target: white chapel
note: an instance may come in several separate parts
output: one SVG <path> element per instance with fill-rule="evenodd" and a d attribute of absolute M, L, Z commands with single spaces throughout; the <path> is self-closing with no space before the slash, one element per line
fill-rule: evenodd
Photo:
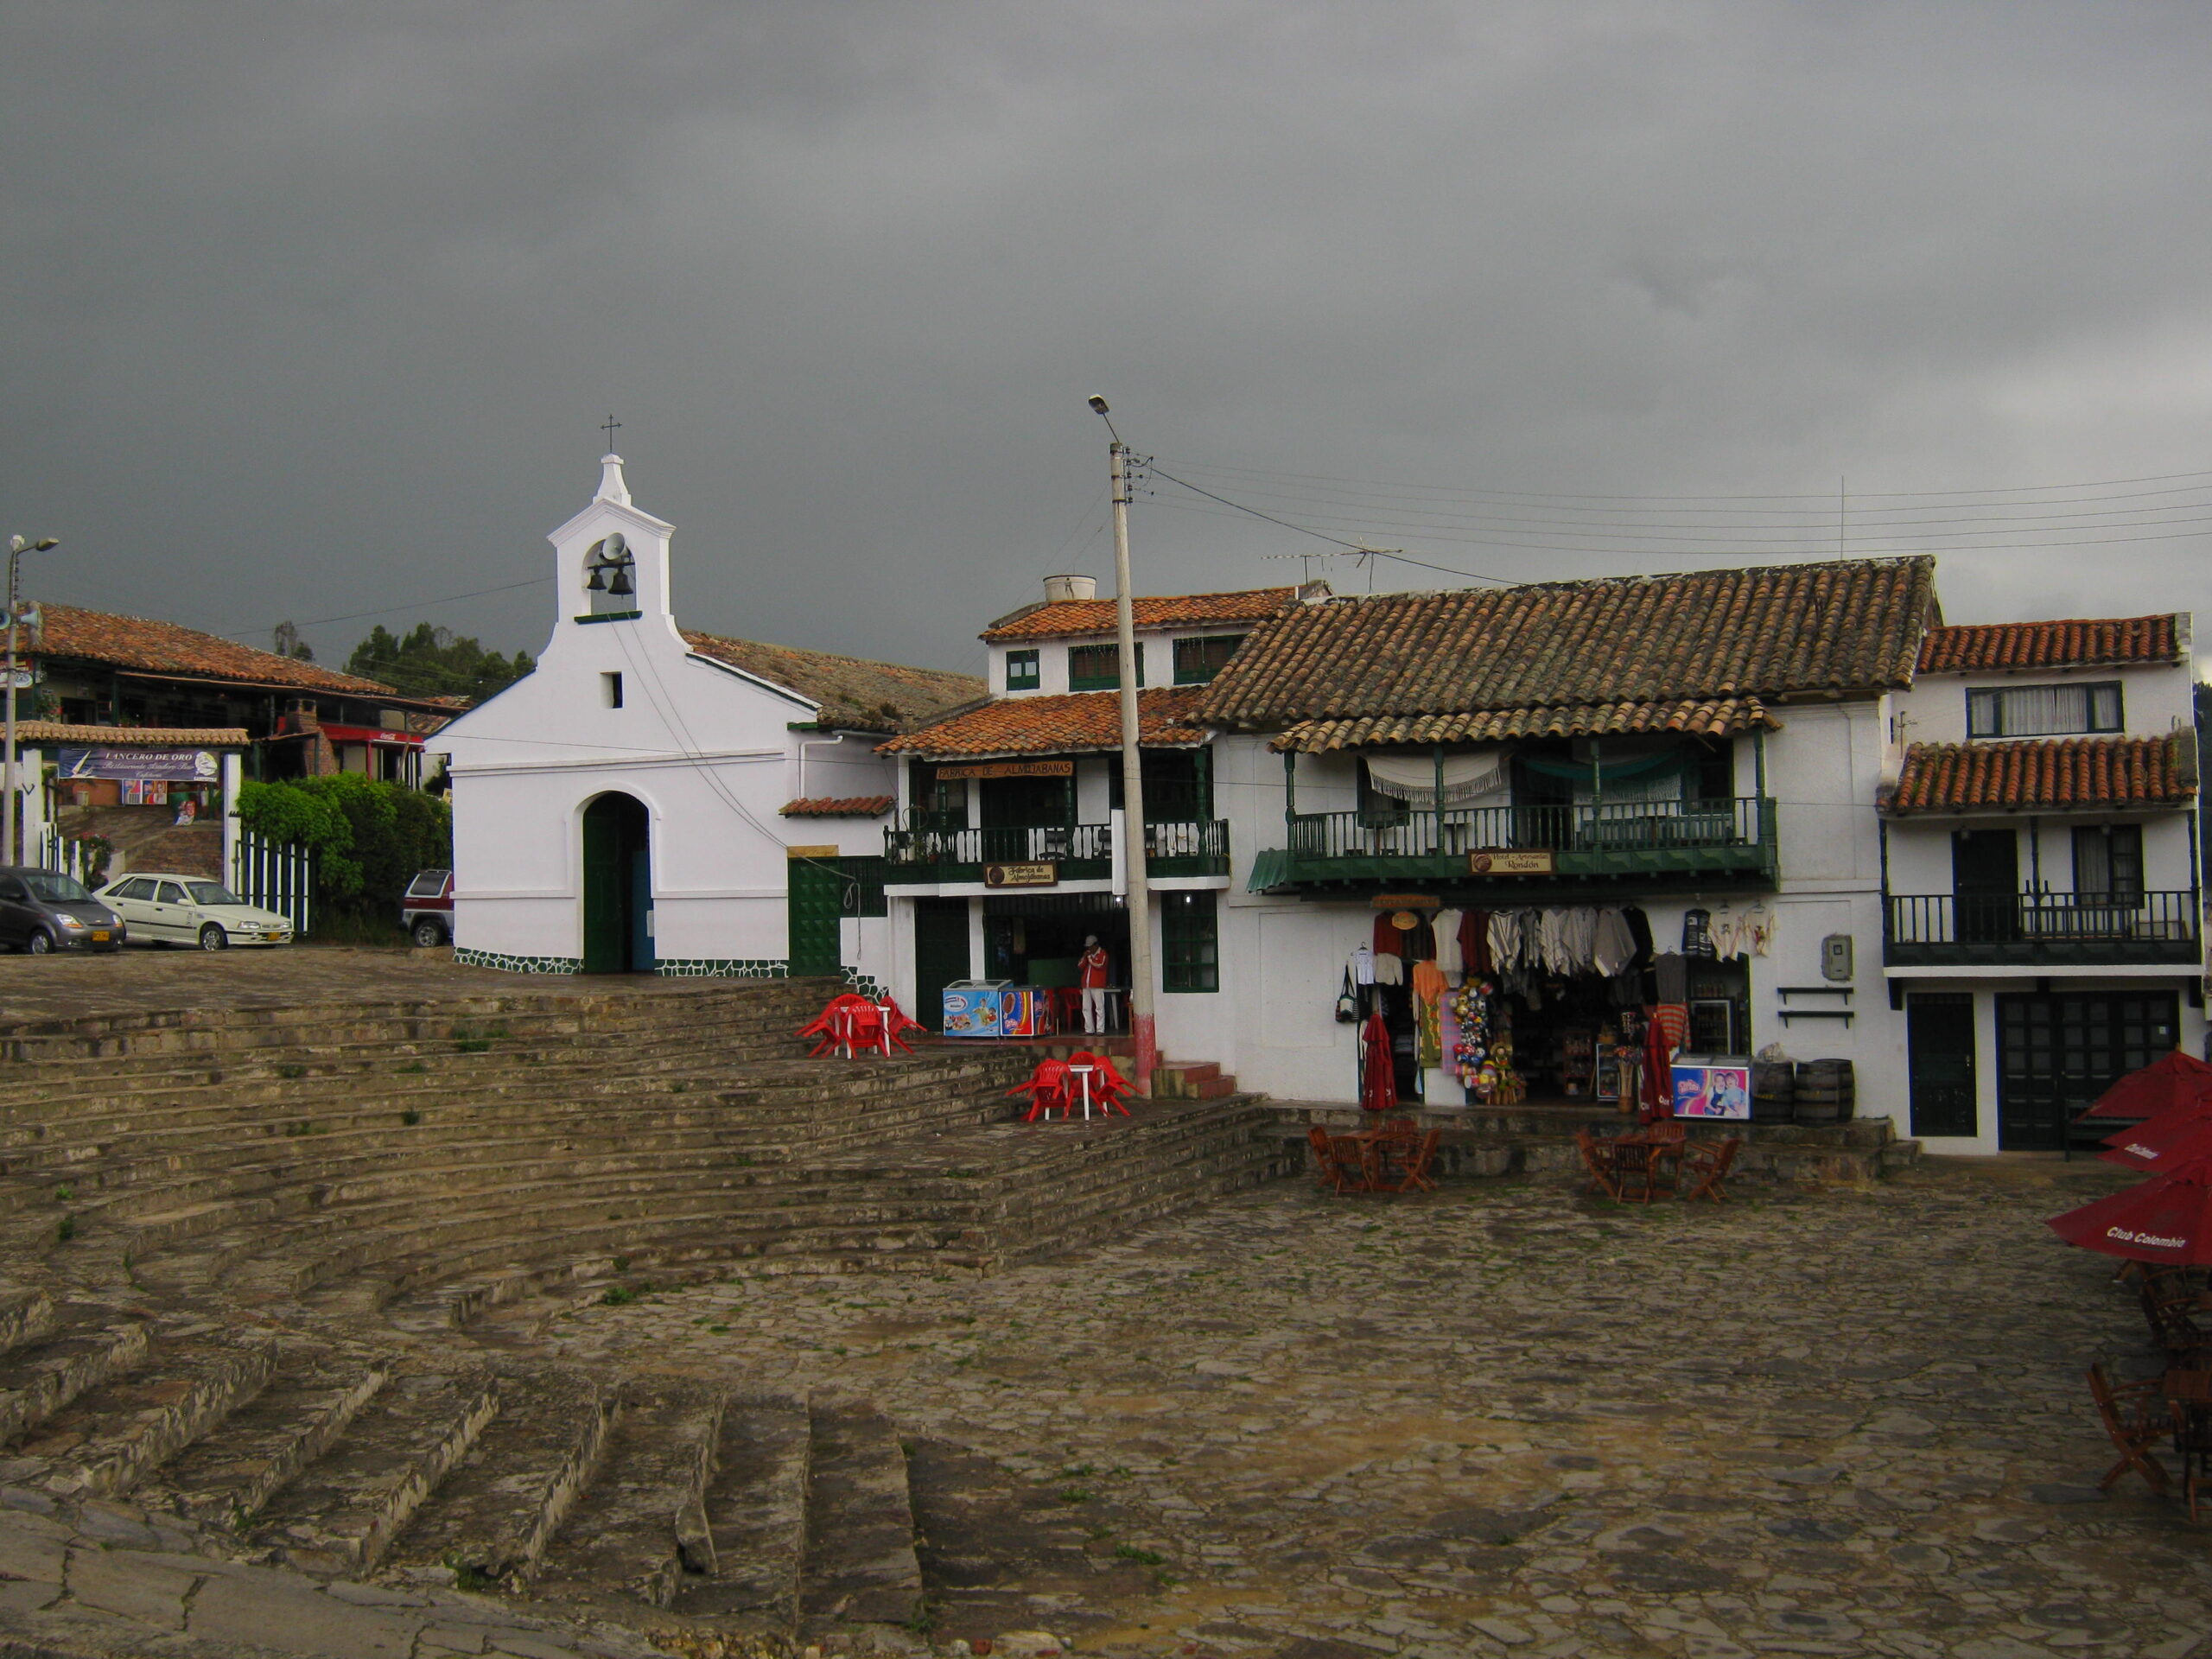
<path fill-rule="evenodd" d="M 633 504 L 619 454 L 606 454 L 590 504 L 551 534 L 556 577 L 554 626 L 533 672 L 447 726 L 439 734 L 451 781 L 455 864 L 454 945 L 461 962 L 521 972 L 766 976 L 842 972 L 857 983 L 888 984 L 890 939 L 881 883 L 882 830 L 895 805 L 894 764 L 875 750 L 887 737 L 982 695 L 980 679 L 679 629 L 671 602 L 671 526 Z"/>

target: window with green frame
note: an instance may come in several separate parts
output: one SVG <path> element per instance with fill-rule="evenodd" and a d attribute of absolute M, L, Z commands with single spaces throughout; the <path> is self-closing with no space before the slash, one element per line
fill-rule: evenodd
<path fill-rule="evenodd" d="M 1069 648 L 1070 689 L 1075 691 L 1118 689 L 1120 684 L 1117 644 L 1074 645 Z M 1145 683 L 1143 642 L 1136 643 L 1136 684 L 1141 687 Z"/>
<path fill-rule="evenodd" d="M 1041 682 L 1039 650 L 1033 648 L 1008 651 L 1005 661 L 1005 690 L 1009 690 L 1038 689 Z"/>
<path fill-rule="evenodd" d="M 1163 988 L 1166 992 L 1215 992 L 1219 990 L 1217 896 L 1212 890 L 1185 892 L 1173 891 L 1161 893 Z"/>
<path fill-rule="evenodd" d="M 848 855 L 838 860 L 839 871 L 843 879 L 839 914 L 849 917 L 887 917 L 887 906 L 884 880 L 887 860 L 880 855 Z"/>
<path fill-rule="evenodd" d="M 1207 683 L 1215 678 L 1246 636 L 1235 634 L 1180 639 L 1173 642 L 1174 683 L 1178 685 Z"/>

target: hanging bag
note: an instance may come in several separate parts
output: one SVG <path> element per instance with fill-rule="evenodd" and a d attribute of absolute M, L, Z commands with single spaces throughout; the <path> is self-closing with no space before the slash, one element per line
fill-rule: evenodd
<path fill-rule="evenodd" d="M 1340 993 L 1335 1005 L 1335 1018 L 1338 1023 L 1357 1023 L 1359 1017 L 1357 1000 L 1347 966 L 1344 973 Z"/>

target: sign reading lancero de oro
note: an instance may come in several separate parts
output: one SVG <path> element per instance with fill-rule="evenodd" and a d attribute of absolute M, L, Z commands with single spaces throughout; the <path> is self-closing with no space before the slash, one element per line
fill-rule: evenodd
<path fill-rule="evenodd" d="M 987 887 L 1032 887 L 1057 886 L 1058 880 L 1058 865 L 1051 861 L 988 863 L 983 868 L 983 881 Z"/>
<path fill-rule="evenodd" d="M 59 774 L 65 779 L 145 779 L 212 783 L 219 777 L 219 763 L 215 753 L 204 750 L 103 747 L 82 748 L 64 747 L 58 751 Z"/>
<path fill-rule="evenodd" d="M 1491 849 L 1474 850 L 1468 855 L 1469 872 L 1475 875 L 1549 874 L 1554 871 L 1554 854 L 1548 849 Z"/>

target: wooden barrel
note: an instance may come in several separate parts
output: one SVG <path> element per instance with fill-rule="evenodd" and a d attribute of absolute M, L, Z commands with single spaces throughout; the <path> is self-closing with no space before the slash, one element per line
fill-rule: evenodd
<path fill-rule="evenodd" d="M 1751 1071 L 1751 1113 L 1753 1122 L 1782 1125 L 1794 1121 L 1795 1076 L 1792 1064 L 1784 1062 L 1754 1062 Z"/>
<path fill-rule="evenodd" d="M 1852 1061 L 1841 1059 L 1799 1061 L 1793 1078 L 1795 1122 L 1802 1124 L 1825 1124 L 1848 1121 L 1855 1110 L 1855 1082 Z"/>

